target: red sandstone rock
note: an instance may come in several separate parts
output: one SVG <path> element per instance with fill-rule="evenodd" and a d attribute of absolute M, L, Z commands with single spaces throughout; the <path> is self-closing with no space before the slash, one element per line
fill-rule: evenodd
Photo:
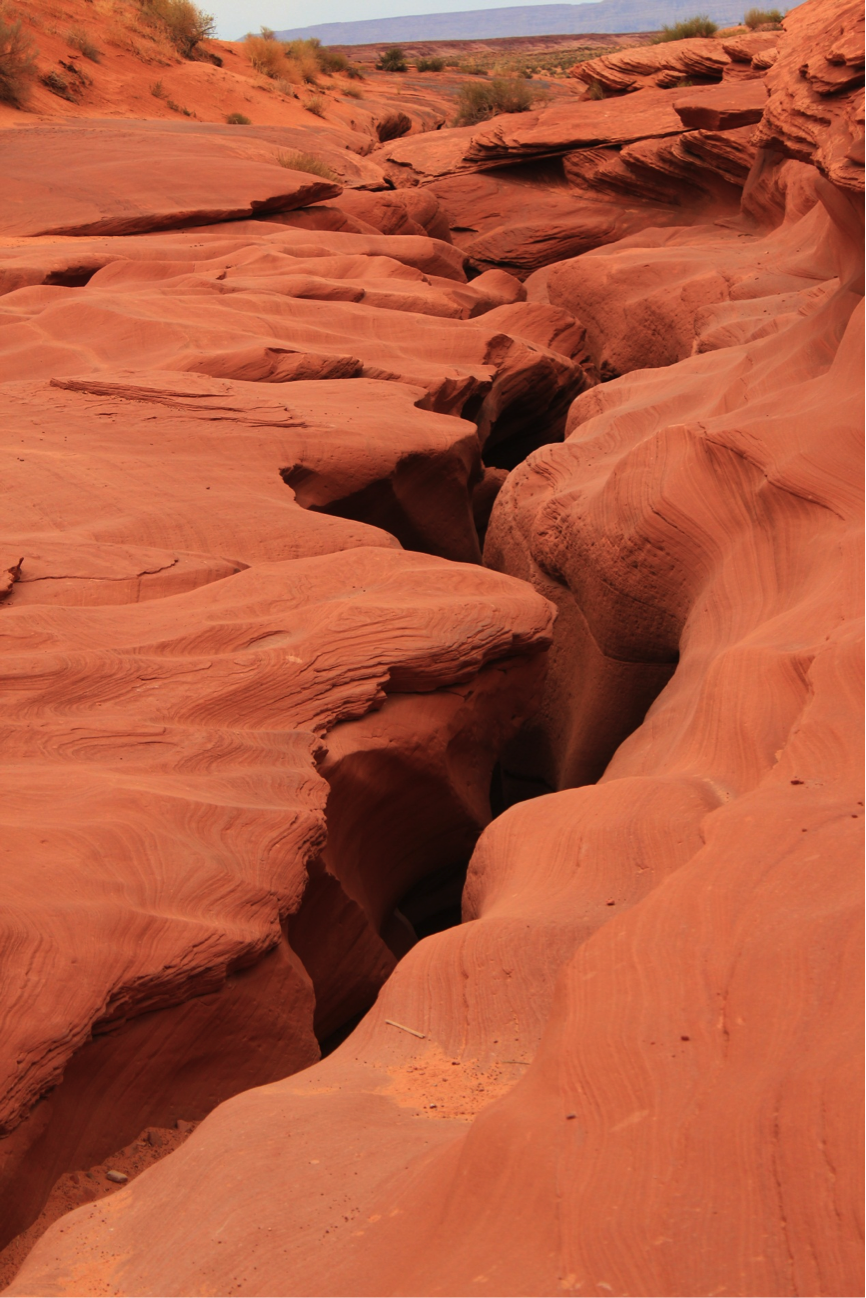
<path fill-rule="evenodd" d="M 765 148 L 777 149 L 798 160 L 812 163 L 839 187 L 862 193 L 864 187 L 863 116 L 864 20 L 860 7 L 841 0 L 820 4 L 812 2 L 800 6 L 786 18 L 786 33 L 779 46 L 779 56 L 766 78 L 770 94 L 763 121 L 756 134 L 757 142 Z"/>
<path fill-rule="evenodd" d="M 225 141 L 192 135 L 167 137 L 157 129 L 145 132 L 115 126 L 40 127 L 4 134 L 4 192 L 0 207 L 0 233 L 8 235 L 86 234 L 128 234 L 238 218 L 299 207 L 340 193 L 339 185 L 308 174 L 252 162 L 238 156 Z M 67 174 L 63 163 L 72 151 L 75 157 L 74 181 L 58 191 L 58 174 Z M 175 161 L 171 168 L 164 165 L 168 150 Z"/>
<path fill-rule="evenodd" d="M 372 1015 L 338 1052 L 307 1073 L 239 1097 L 213 1114 L 175 1156 L 96 1210 L 84 1206 L 43 1238 L 10 1293 L 89 1292 L 107 1282 L 130 1291 L 422 1292 L 541 1293 L 586 1284 L 647 1294 L 737 1288 L 752 1292 L 857 1292 L 849 1102 L 856 1069 L 850 1013 L 859 871 L 851 868 L 864 813 L 852 737 L 856 588 L 853 543 L 861 514 L 856 482 L 862 302 L 841 290 L 815 313 L 767 337 L 593 388 L 574 405 L 569 441 L 538 453 L 511 477 L 494 510 L 488 556 L 557 598 L 567 632 L 554 651 L 548 707 L 539 715 L 565 783 L 588 777 L 586 743 L 617 745 L 619 724 L 670 681 L 596 785 L 515 806 L 482 839 L 470 871 L 464 926 L 420 943 L 397 968 Z M 756 1220 L 763 1239 L 759 1256 L 749 1241 Z"/>
<path fill-rule="evenodd" d="M 686 128 L 714 131 L 725 131 L 756 124 L 761 121 L 766 102 L 766 89 L 762 81 L 754 81 L 721 86 L 711 92 L 706 89 L 693 99 L 688 93 L 674 103 L 674 108 Z"/>
<path fill-rule="evenodd" d="M 503 115 L 480 125 L 437 132 L 431 139 L 396 141 L 374 155 L 396 185 L 416 185 L 507 160 L 518 161 L 558 154 L 577 148 L 606 144 L 617 145 L 632 141 L 677 133 L 683 126 L 672 105 L 684 93 L 671 90 L 643 89 L 630 97 L 572 103 L 557 103 L 540 111 Z M 691 88 L 688 97 L 698 103 L 715 89 L 711 86 Z"/>
<path fill-rule="evenodd" d="M 502 442 L 528 432 L 532 445 L 560 433 L 566 405 L 585 382 L 579 366 L 533 342 L 528 343 L 480 320 L 459 319 L 492 304 L 482 294 L 454 288 L 461 255 L 448 245 L 416 236 L 307 235 L 297 230 L 239 237 L 174 235 L 141 241 L 101 241 L 98 246 L 105 263 L 81 288 L 41 284 L 14 290 L 3 296 L 0 319 L 17 327 L 7 330 L 6 374 L 13 376 L 101 371 L 129 365 L 200 373 L 221 378 L 268 381 L 361 376 L 409 383 L 426 389 L 425 404 L 443 413 L 459 414 L 468 401 L 475 401 L 481 441 Z M 416 267 L 374 254 L 392 248 L 405 260 L 452 273 L 437 286 Z M 13 256 L 9 274 L 13 282 L 27 274 Z M 327 256 L 330 245 L 355 255 Z"/>
<path fill-rule="evenodd" d="M 664 88 L 675 87 L 688 78 L 697 77 L 719 82 L 729 66 L 732 57 L 725 44 L 713 39 L 697 37 L 617 51 L 574 64 L 568 74 L 587 85 L 599 85 L 609 93 L 616 94 L 653 86 Z"/>
<path fill-rule="evenodd" d="M 616 252 L 603 248 L 545 273 L 545 291 L 550 301 L 567 309 L 586 325 L 588 351 L 601 374 L 612 377 L 636 369 L 668 365 L 689 355 L 699 332 L 698 316 L 715 304 L 735 302 L 746 312 L 750 301 L 766 299 L 773 311 L 775 295 L 811 290 L 836 278 L 841 266 L 833 254 L 833 227 L 824 208 L 820 205 L 798 223 L 783 227 L 766 239 L 740 232 L 713 229 L 645 232 L 616 245 Z"/>
<path fill-rule="evenodd" d="M 367 549 L 256 566 L 172 599 L 98 609 L 26 606 L 5 608 L 7 679 L 27 688 L 5 707 L 7 789 L 16 791 L 5 812 L 7 850 L 38 863 L 36 874 L 17 873 L 5 912 L 21 936 L 4 984 L 18 989 L 22 972 L 44 960 L 45 974 L 15 992 L 4 1010 L 7 1062 L 2 1121 L 14 1140 L 41 1135 L 39 1113 L 20 1129 L 30 1105 L 61 1078 L 69 1058 L 93 1033 L 119 1029 L 128 1020 L 224 989 L 228 973 L 256 966 L 233 1000 L 251 1022 L 275 996 L 285 1005 L 279 1048 L 244 1062 L 247 1082 L 297 1069 L 316 1057 L 309 975 L 280 937 L 279 921 L 301 912 L 307 864 L 322 848 L 326 784 L 314 769 L 327 731 L 384 703 L 386 692 L 408 695 L 476 682 L 457 719 L 452 698 L 427 723 L 433 733 L 444 724 L 470 763 L 478 760 L 478 727 L 514 729 L 501 710 L 505 691 L 511 716 L 527 709 L 536 681 L 517 664 L 544 646 L 550 619 L 546 604 L 511 579 L 389 549 Z M 205 1024 L 188 1016 L 155 1061 L 160 1083 L 137 1061 L 137 1088 L 90 1129 L 60 1143 L 70 1158 L 117 1139 L 119 1123 L 140 1131 L 144 1111 L 158 1120 L 171 1096 L 171 1069 L 189 1070 L 200 1113 L 205 1094 L 221 1098 L 246 1079 L 235 1067 L 224 1081 L 197 1070 L 189 1053 Z M 58 1155 L 43 1161 L 31 1149 L 26 1179 L 13 1161 L 5 1176 L 19 1175 L 15 1207 L 5 1218 L 13 1229 L 56 1173 Z M 376 949 L 357 969 L 363 981 L 383 968 Z M 500 658 L 511 665 L 480 684 L 479 671 Z M 87 678 L 103 680 L 98 708 L 87 701 Z M 59 938 L 43 958 L 44 934 L 54 925 Z M 63 1087 L 48 1112 L 63 1121 Z M 41 740 L 34 751 L 31 719 L 39 713 Z M 489 719 L 471 699 L 487 694 Z M 436 809 L 441 827 L 449 824 L 440 801 Z M 188 688 L 207 677 L 207 691 Z M 63 989 L 52 1001 L 45 986 Z"/>
<path fill-rule="evenodd" d="M 0 1146 L 16 1225 L 29 1219 L 59 1171 L 98 1162 L 147 1124 L 211 1114 L 176 1153 L 102 1203 L 77 1208 L 38 1243 L 9 1293 L 856 1294 L 863 1291 L 853 1096 L 859 1092 L 862 788 L 858 674 L 862 659 L 862 239 L 856 199 L 776 147 L 794 136 L 794 32 L 814 87 L 836 84 L 815 53 L 838 10 L 812 2 L 786 21 L 770 146 L 754 154 L 750 129 L 672 131 L 562 146 L 566 108 L 484 126 L 487 161 L 470 160 L 461 134 L 418 143 L 419 178 L 452 158 L 457 175 L 397 206 L 366 194 L 357 203 L 383 227 L 436 229 L 443 198 L 460 248 L 414 234 L 381 236 L 238 221 L 229 233 L 40 243 L 2 252 L 9 359 L 56 377 L 79 347 L 78 377 L 4 385 L 11 507 L 0 563 L 8 661 L 6 843 L 15 847 L 12 959 L 55 976 L 9 978 L 12 1061 L 6 1110 L 29 1114 Z M 566 200 L 642 227 L 612 247 L 537 269 L 522 286 L 498 267 L 465 284 L 467 235 L 519 257 L 521 225 L 541 240 Z M 461 866 L 488 817 L 491 763 L 494 801 L 521 799 L 483 832 L 469 867 L 461 924 L 416 943 L 412 923 L 455 901 Z M 829 172 L 852 112 L 843 87 L 799 146 Z M 400 551 L 394 542 L 471 558 L 470 507 L 494 572 Z M 571 402 L 564 441 L 525 454 L 563 418 L 583 360 L 604 379 Z M 368 1006 L 378 1002 L 344 1044 L 314 1066 L 319 1040 Z M 297 375 L 385 370 L 390 381 L 295 382 Z M 773 58 L 750 37 L 724 75 Z M 639 91 L 598 110 L 622 130 L 624 109 L 662 91 Z M 312 206 L 284 220 L 351 221 L 351 212 Z M 542 255 L 527 248 L 524 274 L 566 247 L 561 230 Z M 550 605 L 559 613 L 539 704 Z M 38 1106 L 28 1101 L 65 1065 L 62 1084 Z M 518 157 L 508 176 L 464 170 Z M 847 43 L 824 62 L 852 77 Z M 418 407 L 471 411 L 476 426 Z M 180 371 L 243 372 L 253 384 Z"/>
<path fill-rule="evenodd" d="M 545 184 L 545 177 L 508 176 L 495 172 L 456 175 L 429 185 L 451 213 L 453 239 L 475 266 L 487 269 L 505 265 L 516 275 L 525 276 L 548 264 L 605 245 L 652 223 L 681 223 L 684 214 L 647 199 L 649 186 L 631 186 L 640 193 L 637 200 L 612 202 L 594 176 L 580 189 L 576 182 L 571 192 L 563 187 L 561 174 L 554 184 Z M 568 181 L 576 181 L 572 159 L 583 159 L 597 151 L 588 149 L 566 155 L 563 164 Z M 707 199 L 706 191 L 694 187 L 689 194 L 701 206 Z M 543 194 L 543 207 L 527 200 L 533 193 Z M 683 198 L 683 187 L 678 185 L 678 198 Z"/>

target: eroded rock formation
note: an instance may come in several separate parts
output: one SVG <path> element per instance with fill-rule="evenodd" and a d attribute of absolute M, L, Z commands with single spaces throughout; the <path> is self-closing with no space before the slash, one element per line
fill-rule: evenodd
<path fill-rule="evenodd" d="M 2 219 L 27 223 L 0 250 L 3 439 L 9 492 L 2 528 L 5 914 L 0 1166 L 7 1238 L 31 1224 L 60 1176 L 104 1161 L 145 1129 L 204 1118 L 182 1146 L 110 1197 L 65 1216 L 35 1244 L 9 1294 L 857 1294 L 862 1288 L 856 1142 L 863 800 L 859 722 L 863 291 L 861 53 L 854 16 L 841 0 L 809 0 L 776 31 L 625 51 L 583 64 L 582 78 L 618 94 L 358 149 L 368 171 L 318 194 L 288 169 L 275 190 L 254 143 L 178 131 L 203 168 L 133 203 L 82 175 L 65 226 L 47 186 Z M 232 151 L 217 202 L 208 177 Z"/>

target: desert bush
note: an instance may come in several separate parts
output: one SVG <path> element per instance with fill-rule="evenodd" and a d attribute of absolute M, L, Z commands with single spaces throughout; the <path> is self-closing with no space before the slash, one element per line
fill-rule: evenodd
<path fill-rule="evenodd" d="M 705 15 L 699 15 L 672 25 L 663 27 L 662 31 L 654 38 L 654 43 L 660 43 L 696 37 L 712 37 L 718 29 L 716 24 Z"/>
<path fill-rule="evenodd" d="M 193 58 L 198 44 L 213 35 L 215 26 L 213 17 L 200 9 L 190 0 L 142 0 L 142 8 L 149 17 L 162 25 L 178 52 L 185 58 Z"/>
<path fill-rule="evenodd" d="M 282 45 L 270 36 L 248 34 L 245 38 L 245 49 L 250 63 L 255 70 L 273 79 L 284 76 L 286 71 L 286 58 L 285 51 Z"/>
<path fill-rule="evenodd" d="M 444 70 L 445 66 L 445 60 L 437 56 L 418 59 L 415 65 L 418 72 L 440 72 Z"/>
<path fill-rule="evenodd" d="M 322 71 L 327 73 L 346 72 L 349 67 L 349 61 L 343 52 L 330 50 L 326 47 L 321 47 L 316 50 L 316 56 Z"/>
<path fill-rule="evenodd" d="M 302 152 L 286 152 L 279 152 L 275 157 L 276 162 L 281 166 L 291 170 L 300 171 L 315 175 L 328 180 L 335 181 L 339 178 L 322 160 L 308 153 Z"/>
<path fill-rule="evenodd" d="M 362 69 L 357 65 L 350 64 L 346 69 L 346 75 L 351 79 L 363 80 L 366 79 Z"/>
<path fill-rule="evenodd" d="M 397 46 L 392 46 L 381 53 L 376 65 L 379 70 L 394 72 L 406 72 L 407 66 L 403 50 Z"/>
<path fill-rule="evenodd" d="M 252 120 L 242 113 L 238 112 L 233 112 L 226 116 L 226 124 L 243 125 L 250 125 Z"/>
<path fill-rule="evenodd" d="M 150 91 L 153 96 L 159 99 L 166 98 L 166 92 L 161 78 L 151 85 Z"/>
<path fill-rule="evenodd" d="M 34 59 L 35 53 L 31 40 L 23 31 L 21 21 L 10 21 L 4 12 L 0 12 L 0 101 L 19 107 L 24 104 L 29 96 L 30 85 L 36 74 Z"/>
<path fill-rule="evenodd" d="M 603 86 L 598 81 L 591 81 L 583 97 L 585 99 L 597 101 L 605 98 L 605 94 Z"/>
<path fill-rule="evenodd" d="M 523 80 L 496 78 L 488 82 L 471 82 L 459 88 L 458 95 L 458 110 L 454 125 L 472 125 L 500 114 L 522 112 L 530 109 L 535 97 L 532 90 Z"/>
<path fill-rule="evenodd" d="M 67 42 L 70 47 L 77 50 L 90 61 L 99 62 L 101 58 L 101 52 L 92 41 L 84 29 L 79 28 L 68 31 Z"/>
<path fill-rule="evenodd" d="M 283 93 L 293 93 L 289 87 L 307 82 L 315 83 L 319 66 L 314 56 L 307 50 L 293 48 L 302 47 L 307 43 L 301 41 L 286 43 L 279 42 L 268 35 L 258 35 L 248 34 L 245 38 L 245 48 L 251 64 L 258 72 L 276 82 Z"/>
<path fill-rule="evenodd" d="M 322 69 L 319 55 L 320 45 L 317 40 L 297 40 L 286 42 L 282 46 L 289 61 L 297 70 L 296 83 L 316 84 L 318 74 Z"/>
<path fill-rule="evenodd" d="M 353 99 L 360 100 L 364 98 L 363 92 L 360 89 L 349 87 L 342 92 L 345 96 Z"/>
<path fill-rule="evenodd" d="M 469 58 L 460 61 L 455 65 L 459 71 L 468 75 L 483 76 L 487 75 L 490 69 L 482 60 L 478 59 Z"/>
<path fill-rule="evenodd" d="M 777 9 L 766 11 L 755 8 L 752 8 L 745 13 L 743 21 L 745 26 L 753 30 L 762 25 L 767 24 L 781 24 L 783 20 L 783 15 L 781 11 Z"/>
<path fill-rule="evenodd" d="M 304 108 L 311 113 L 319 117 L 324 117 L 325 103 L 323 96 L 319 95 L 314 95 L 304 102 Z"/>

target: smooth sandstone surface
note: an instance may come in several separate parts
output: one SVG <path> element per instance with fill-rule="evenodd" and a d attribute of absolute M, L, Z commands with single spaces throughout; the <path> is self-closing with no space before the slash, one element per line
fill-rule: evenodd
<path fill-rule="evenodd" d="M 360 105 L 325 88 L 325 120 L 309 120 L 310 150 L 346 147 L 345 190 L 250 220 L 259 193 L 245 179 L 238 217 L 167 194 L 173 228 L 129 225 L 130 234 L 6 236 L 0 251 L 0 403 L 6 491 L 0 545 L 0 649 L 4 656 L 3 940 L 0 1186 L 7 1239 L 64 1196 L 81 1207 L 41 1224 L 8 1294 L 855 1295 L 862 1292 L 862 623 L 863 256 L 857 22 L 842 0 L 807 0 L 775 31 L 650 46 L 592 60 L 624 83 L 612 98 L 580 100 L 570 78 L 547 107 L 469 128 L 435 129 L 442 93 L 372 72 Z M 202 186 L 219 151 L 261 174 L 286 125 L 242 127 L 130 123 L 128 135 L 200 151 Z M 76 1197 L 149 1131 L 179 1124 L 185 1142 L 96 1201 Z M 186 78 L 279 98 L 230 72 L 233 46 L 221 45 L 229 71 L 201 63 Z"/>
<path fill-rule="evenodd" d="M 227 139 L 201 137 L 191 132 L 169 135 L 158 128 L 145 132 L 107 124 L 82 126 L 45 126 L 5 133 L 0 143 L 5 186 L 0 206 L 0 235 L 127 234 L 233 219 L 296 208 L 337 195 L 341 187 L 322 178 L 244 159 Z M 64 158 L 75 157 L 72 183 L 58 184 L 58 177 L 67 175 Z M 174 159 L 172 167 L 165 166 L 168 154 Z"/>

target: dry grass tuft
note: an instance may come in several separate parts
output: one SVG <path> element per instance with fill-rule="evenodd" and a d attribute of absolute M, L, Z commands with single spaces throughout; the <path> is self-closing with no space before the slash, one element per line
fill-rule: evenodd
<path fill-rule="evenodd" d="M 495 78 L 488 82 L 472 82 L 462 86 L 458 92 L 458 111 L 453 125 L 472 125 L 489 119 L 500 114 L 528 111 L 537 96 L 523 79 Z"/>
<path fill-rule="evenodd" d="M 31 84 L 36 75 L 35 52 L 31 39 L 23 32 L 20 20 L 10 21 L 5 12 L 0 12 L 0 100 L 15 107 L 23 107 L 29 97 Z"/>
<path fill-rule="evenodd" d="M 782 25 L 783 15 L 779 8 L 766 11 L 751 7 L 745 14 L 743 20 L 745 26 L 752 30 L 764 25 Z"/>
<path fill-rule="evenodd" d="M 85 57 L 91 61 L 99 63 L 101 59 L 101 52 L 83 28 L 77 28 L 69 31 L 67 35 L 67 42 L 70 47 L 77 50 Z"/>
<path fill-rule="evenodd" d="M 308 153 L 302 152 L 291 152 L 283 151 L 274 156 L 276 161 L 280 166 L 289 169 L 309 173 L 330 181 L 339 181 L 337 175 L 320 159 Z"/>

